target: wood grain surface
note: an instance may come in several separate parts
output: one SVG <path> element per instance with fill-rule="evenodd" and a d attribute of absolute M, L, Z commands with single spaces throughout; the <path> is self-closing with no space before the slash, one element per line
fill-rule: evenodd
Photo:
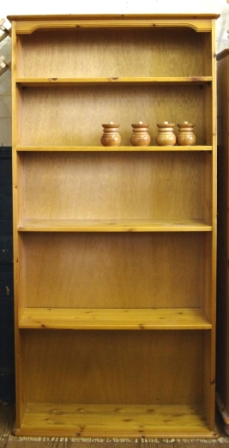
<path fill-rule="evenodd" d="M 183 447 L 192 448 L 229 448 L 229 437 L 226 436 L 224 432 L 221 420 L 218 415 L 217 427 L 219 435 L 219 438 L 215 440 L 207 439 L 179 439 L 169 438 L 159 439 L 155 438 L 151 439 L 134 440 L 124 439 L 102 439 L 88 438 L 80 439 L 61 437 L 54 437 L 50 438 L 44 437 L 15 437 L 12 433 L 14 425 L 15 415 L 15 410 L 13 405 L 9 406 L 0 406 L 0 448 L 140 448 L 185 448 Z"/>

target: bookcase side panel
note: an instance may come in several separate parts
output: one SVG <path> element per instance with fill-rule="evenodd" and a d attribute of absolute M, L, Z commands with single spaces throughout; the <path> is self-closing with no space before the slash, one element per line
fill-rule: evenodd
<path fill-rule="evenodd" d="M 228 81 L 229 65 L 228 49 L 222 55 L 218 54 L 217 69 L 217 76 L 218 94 L 217 98 L 218 104 L 218 234 L 217 243 L 218 247 L 217 256 L 217 352 L 217 391 L 224 406 L 226 411 L 229 412 L 229 392 L 228 388 L 229 372 L 229 363 L 228 358 L 229 348 L 228 339 L 229 317 L 229 282 L 228 284 L 229 274 L 228 262 L 229 256 L 229 218 L 228 214 L 229 198 L 229 185 L 228 180 L 229 158 L 229 143 L 228 136 L 229 122 L 228 103 L 229 85 Z"/>

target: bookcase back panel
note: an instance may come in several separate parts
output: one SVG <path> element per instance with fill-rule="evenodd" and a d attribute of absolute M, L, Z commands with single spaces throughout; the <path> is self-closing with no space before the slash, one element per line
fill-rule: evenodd
<path fill-rule="evenodd" d="M 24 347 L 22 353 L 23 363 L 26 375 L 29 380 L 26 386 L 28 403 L 66 403 L 85 404 L 112 404 L 116 405 L 133 404 L 163 405 L 174 404 L 201 405 L 203 398 L 203 333 L 194 331 L 177 332 L 171 331 L 164 332 L 106 331 L 34 331 L 25 331 L 22 338 Z"/>
<path fill-rule="evenodd" d="M 23 185 L 19 208 L 21 219 L 32 218 L 55 219 L 59 218 L 92 220 L 99 219 L 115 220 L 120 219 L 147 219 L 158 220 L 181 219 L 201 219 L 211 224 L 211 201 L 209 196 L 211 184 L 211 153 L 199 152 L 178 152 L 130 153 L 126 152 L 118 153 L 108 151 L 95 153 L 53 153 L 49 152 L 27 153 L 20 154 L 19 175 L 20 181 Z"/>
<path fill-rule="evenodd" d="M 209 299 L 210 277 L 210 267 L 206 270 L 206 264 L 210 266 L 211 260 L 206 258 L 206 247 L 210 242 L 210 235 L 201 233 L 130 233 L 85 233 L 54 233 L 28 233 L 20 235 L 20 251 L 21 257 L 20 272 L 20 295 L 25 307 L 96 308 L 151 308 L 202 307 L 205 296 Z"/>
<path fill-rule="evenodd" d="M 130 29 L 114 28 L 92 29 L 81 29 L 77 27 L 73 30 L 39 30 L 30 35 L 18 36 L 19 44 L 17 75 L 21 77 L 102 77 L 157 76 L 190 76 L 211 75 L 210 42 L 210 33 L 197 33 L 193 30 L 188 28 L 173 29 L 171 34 L 171 29 L 134 28 Z M 207 55 L 203 59 L 203 54 Z"/>
<path fill-rule="evenodd" d="M 112 122 L 120 124 L 121 145 L 130 145 L 130 139 L 132 132 L 131 124 L 141 121 L 149 124 L 149 132 L 151 136 L 151 145 L 156 145 L 155 139 L 158 133 L 157 123 L 167 121 L 175 124 L 175 133 L 178 133 L 177 123 L 187 121 L 195 124 L 194 130 L 197 138 L 197 145 L 212 145 L 211 121 L 211 113 L 206 116 L 205 109 L 212 110 L 211 97 L 211 89 L 209 85 L 177 85 L 169 83 L 171 85 L 118 85 L 110 84 L 91 86 L 39 87 L 24 87 L 20 93 L 21 97 L 19 105 L 20 112 L 18 125 L 20 130 L 18 137 L 19 144 L 23 146 L 36 145 L 50 146 L 61 145 L 99 145 L 102 134 L 102 124 Z"/>

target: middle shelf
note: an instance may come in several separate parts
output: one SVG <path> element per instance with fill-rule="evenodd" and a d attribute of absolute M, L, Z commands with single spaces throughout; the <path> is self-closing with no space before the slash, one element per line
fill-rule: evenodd
<path fill-rule="evenodd" d="M 213 226 L 200 219 L 183 219 L 165 220 L 161 221 L 157 220 L 123 219 L 115 220 L 101 219 L 95 220 L 87 219 L 89 220 L 77 219 L 40 219 L 26 218 L 21 220 L 17 227 L 19 232 L 211 232 Z"/>
<path fill-rule="evenodd" d="M 176 151 L 181 152 L 201 152 L 203 151 L 208 152 L 212 151 L 212 145 L 179 146 L 181 145 L 169 146 L 128 146 L 130 145 L 122 146 L 93 146 L 49 146 L 45 145 L 43 146 L 17 146 L 16 149 L 17 153 L 24 152 L 36 152 L 40 153 L 45 152 L 58 152 L 62 153 L 67 152 L 108 152 L 138 152 L 142 153 L 147 152 L 172 152 Z"/>
<path fill-rule="evenodd" d="M 90 330 L 94 329 L 101 330 L 161 330 L 208 330 L 213 327 L 203 312 L 200 308 L 191 308 L 137 309 L 93 309 L 39 308 L 25 308 L 21 313 L 19 320 L 19 328 L 24 329 L 53 329 Z"/>

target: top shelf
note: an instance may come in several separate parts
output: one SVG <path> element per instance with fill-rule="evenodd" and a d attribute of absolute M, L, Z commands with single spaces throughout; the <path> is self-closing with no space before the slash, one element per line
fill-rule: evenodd
<path fill-rule="evenodd" d="M 16 78 L 16 84 L 19 85 L 29 87 L 34 87 L 59 86 L 83 85 L 106 84 L 116 84 L 120 85 L 137 84 L 164 84 L 162 85 L 171 84 L 194 84 L 201 85 L 212 82 L 212 76 L 193 76 L 189 77 L 107 77 L 101 78 L 97 77 L 79 78 L 60 78 L 56 77 L 48 78 Z"/>
<path fill-rule="evenodd" d="M 31 15 L 19 15 L 7 16 L 8 20 L 12 22 L 15 21 L 15 27 L 17 34 L 32 34 L 34 31 L 42 29 L 61 29 L 61 30 L 74 28 L 103 28 L 110 27 L 117 28 L 128 27 L 132 28 L 153 27 L 189 27 L 193 29 L 197 32 L 205 32 L 211 30 L 211 23 L 212 19 L 218 18 L 219 14 L 209 14 L 143 14 L 139 15 L 133 14 L 106 14 L 100 15 L 96 14 L 92 15 Z"/>

